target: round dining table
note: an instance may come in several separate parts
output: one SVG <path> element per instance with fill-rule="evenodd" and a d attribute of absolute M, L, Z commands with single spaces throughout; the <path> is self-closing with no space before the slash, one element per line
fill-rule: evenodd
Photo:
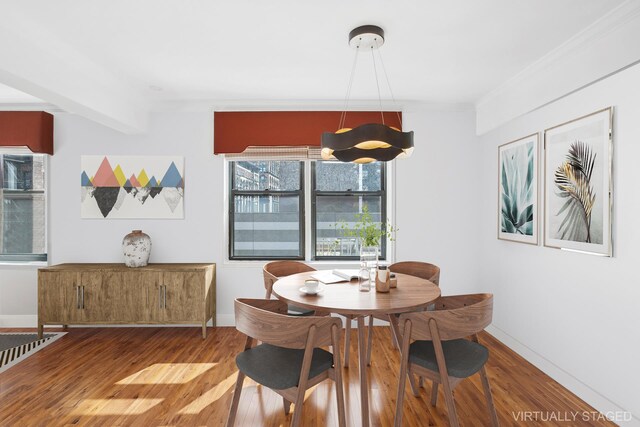
<path fill-rule="evenodd" d="M 360 381 L 362 426 L 369 426 L 369 409 L 368 388 L 366 370 L 366 346 L 364 330 L 364 319 L 371 315 L 386 315 L 400 342 L 400 337 L 396 314 L 424 309 L 440 296 L 440 290 L 438 286 L 427 280 L 413 276 L 397 273 L 397 287 L 385 293 L 377 292 L 374 285 L 369 292 L 360 292 L 357 280 L 326 284 L 322 284 L 319 292 L 314 295 L 308 295 L 299 289 L 305 285 L 305 280 L 321 277 L 329 272 L 323 271 L 311 271 L 292 275 L 280 278 L 273 284 L 273 293 L 277 298 L 293 305 L 323 312 L 331 312 L 356 318 L 358 327 L 358 354 Z"/>

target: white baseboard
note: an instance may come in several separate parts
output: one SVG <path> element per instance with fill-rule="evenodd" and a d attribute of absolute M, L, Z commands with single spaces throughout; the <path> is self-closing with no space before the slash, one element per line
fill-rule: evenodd
<path fill-rule="evenodd" d="M 234 314 L 219 314 L 216 316 L 217 326 L 235 326 L 235 318 Z M 389 323 L 378 319 L 374 319 L 374 326 L 389 326 Z M 358 323 L 354 320 L 352 320 L 352 328 L 356 328 Z M 366 319 L 366 324 L 368 327 L 368 319 Z M 345 319 L 343 319 L 343 322 L 346 323 Z"/>
<path fill-rule="evenodd" d="M 0 315 L 0 328 L 33 328 L 37 327 L 37 315 Z M 235 322 L 234 314 L 229 315 L 216 315 L 216 322 L 217 326 L 234 326 Z M 187 326 L 200 326 L 195 324 L 193 325 L 130 325 L 132 326 L 149 327 L 168 326 L 172 327 Z M 94 326 L 107 327 L 113 326 L 118 327 L 129 326 L 127 325 L 96 325 Z M 208 326 L 212 325 L 212 321 L 208 321 Z M 93 326 L 91 325 L 81 325 L 84 327 Z"/>
<path fill-rule="evenodd" d="M 235 326 L 235 318 L 234 314 L 217 314 L 216 317 L 216 325 L 222 327 L 231 326 Z"/>
<path fill-rule="evenodd" d="M 37 315 L 0 315 L 0 328 L 37 328 Z M 234 326 L 235 322 L 234 314 L 229 315 L 216 315 L 216 322 L 217 326 Z M 89 327 L 93 326 L 102 327 L 124 327 L 128 326 L 145 327 L 155 327 L 164 326 L 175 327 L 186 326 L 190 327 L 195 326 L 201 326 L 197 324 L 192 325 L 82 325 L 82 327 Z M 46 325 L 45 327 L 55 327 L 55 325 Z M 208 326 L 212 326 L 212 322 L 208 321 Z"/>
<path fill-rule="evenodd" d="M 33 328 L 37 327 L 37 315 L 0 315 L 0 327 L 7 328 Z M 216 325 L 222 327 L 235 326 L 235 318 L 234 314 L 216 314 Z M 199 326 L 197 325 L 132 325 L 130 326 L 149 327 L 168 326 L 172 327 L 181 326 Z M 388 323 L 374 318 L 374 326 L 383 326 L 388 325 Z M 113 326 L 118 327 L 129 326 L 127 325 L 95 325 L 102 327 L 108 327 Z M 352 321 L 352 327 L 357 327 L 356 321 Z M 207 326 L 211 326 L 211 321 L 209 321 Z M 92 325 L 81 325 L 87 327 Z"/>
<path fill-rule="evenodd" d="M 7 328 L 37 328 L 37 315 L 0 315 L 0 327 Z"/>
<path fill-rule="evenodd" d="M 217 322 L 217 326 L 235 326 L 235 318 L 234 314 L 218 314 L 216 317 Z M 377 319 L 374 319 L 374 326 L 389 326 L 389 323 L 385 321 Z M 351 323 L 352 328 L 357 328 L 357 324 L 356 320 L 352 320 Z M 365 321 L 366 326 L 368 326 L 368 317 Z M 346 323 L 346 319 L 343 318 L 343 323 L 347 324 Z"/>
<path fill-rule="evenodd" d="M 625 420 L 621 417 L 615 421 L 617 424 L 632 427 L 640 427 L 640 420 L 637 416 L 622 408 L 581 381 L 525 345 L 510 335 L 493 325 L 491 325 L 485 330 L 542 371 L 597 410 L 603 414 L 613 414 L 618 415 L 623 413 L 630 414 L 631 420 Z"/>

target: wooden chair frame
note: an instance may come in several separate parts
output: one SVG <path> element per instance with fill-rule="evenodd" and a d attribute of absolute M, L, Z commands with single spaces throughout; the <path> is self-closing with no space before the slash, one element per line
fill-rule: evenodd
<path fill-rule="evenodd" d="M 394 273 L 400 273 L 422 278 L 431 282 L 438 286 L 439 286 L 440 274 L 440 268 L 433 264 L 423 262 L 411 261 L 395 263 L 389 266 L 389 270 Z M 390 321 L 386 316 L 369 316 L 368 346 L 367 363 L 370 366 L 371 356 L 372 330 L 374 317 L 381 320 Z M 399 340 L 393 327 L 391 327 L 391 332 L 393 344 L 396 348 L 400 348 Z"/>
<path fill-rule="evenodd" d="M 296 427 L 300 425 L 305 391 L 328 378 L 335 382 L 339 426 L 344 427 L 346 423 L 340 349 L 340 332 L 342 328 L 342 322 L 338 317 L 296 316 L 287 316 L 287 303 L 277 300 L 235 299 L 236 328 L 247 336 L 244 351 L 250 349 L 255 339 L 276 346 L 294 349 L 304 349 L 304 353 L 298 386 L 274 391 L 283 397 L 284 411 L 288 416 L 292 402 L 296 407 L 290 426 Z M 331 345 L 333 350 L 333 367 L 312 378 L 308 378 L 313 355 L 313 348 Z M 234 424 L 245 375 L 239 370 L 226 426 L 230 427 Z"/>
<path fill-rule="evenodd" d="M 270 300 L 272 293 L 272 289 L 275 282 L 281 277 L 304 272 L 318 271 L 316 269 L 300 261 L 274 261 L 266 264 L 263 268 L 263 272 L 264 284 L 266 292 L 265 298 Z M 346 318 L 345 329 L 344 360 L 343 367 L 349 367 L 350 350 L 351 322 L 358 316 L 346 315 L 342 315 Z M 327 316 L 331 313 L 316 311 L 315 316 Z"/>
<path fill-rule="evenodd" d="M 264 265 L 263 270 L 264 285 L 266 292 L 265 298 L 270 299 L 272 295 L 272 289 L 275 282 L 281 277 L 299 273 L 317 271 L 316 269 L 302 262 L 298 261 L 282 260 L 284 261 L 276 261 L 270 262 Z"/>
<path fill-rule="evenodd" d="M 423 262 L 413 261 L 406 261 L 392 264 L 388 267 L 391 272 L 405 274 L 425 279 L 439 286 L 440 274 L 440 269 L 437 265 Z M 397 321 L 390 316 L 384 315 L 371 315 L 369 319 L 367 351 L 367 365 L 371 366 L 371 354 L 373 338 L 373 326 L 374 318 L 390 322 L 390 327 L 392 343 L 394 347 L 400 349 L 400 340 L 397 334 Z M 418 387 L 422 387 L 422 379 L 417 387 L 413 376 L 409 375 L 409 380 L 411 389 L 414 396 L 419 396 Z M 345 366 L 347 366 L 348 361 L 345 361 Z"/>
<path fill-rule="evenodd" d="M 402 335 L 401 362 L 398 390 L 396 412 L 394 425 L 398 427 L 402 425 L 402 413 L 405 387 L 407 376 L 418 375 L 421 379 L 425 377 L 433 381 L 431 393 L 431 405 L 435 406 L 437 402 L 438 385 L 442 384 L 451 427 L 459 426 L 453 395 L 453 389 L 465 378 L 458 378 L 448 375 L 442 344 L 442 341 L 464 338 L 470 336 L 473 341 L 478 342 L 477 333 L 483 330 L 491 323 L 493 307 L 493 294 L 473 294 L 468 295 L 441 297 L 435 302 L 435 311 L 408 313 L 400 315 L 399 320 Z M 411 340 L 429 340 L 433 342 L 438 368 L 437 372 L 409 362 L 409 348 Z M 479 371 L 490 416 L 492 426 L 497 427 L 499 424 L 485 368 L 484 365 Z"/>

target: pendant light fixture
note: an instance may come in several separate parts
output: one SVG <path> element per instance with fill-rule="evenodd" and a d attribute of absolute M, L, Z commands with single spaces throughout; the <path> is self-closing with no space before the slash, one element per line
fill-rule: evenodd
<path fill-rule="evenodd" d="M 363 164 L 378 161 L 389 161 L 399 157 L 405 157 L 410 156 L 413 150 L 413 131 L 404 132 L 400 129 L 386 125 L 383 111 L 374 53 L 384 44 L 384 30 L 376 25 L 364 25 L 356 28 L 349 33 L 349 45 L 356 50 L 345 102 L 345 108 L 341 115 L 337 132 L 323 132 L 321 140 L 321 155 L 323 160 L 336 160 Z M 382 123 L 368 123 L 352 129 L 344 127 L 347 113 L 348 103 L 359 52 L 369 50 L 371 53 L 378 92 L 378 97 L 381 113 Z M 389 90 L 393 96 L 382 58 L 379 53 L 380 60 Z M 401 124 L 400 113 L 398 119 Z"/>

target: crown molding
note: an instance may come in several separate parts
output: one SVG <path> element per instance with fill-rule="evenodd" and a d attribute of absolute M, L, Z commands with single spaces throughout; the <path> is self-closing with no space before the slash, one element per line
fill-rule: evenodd
<path fill-rule="evenodd" d="M 8 102 L 0 103 L 0 111 L 44 111 L 53 114 L 65 112 L 65 111 L 58 107 L 52 104 L 48 103 L 40 103 Z"/>
<path fill-rule="evenodd" d="M 151 112 L 203 112 L 226 111 L 344 111 L 344 100 L 330 100 L 320 101 L 298 100 L 211 100 L 159 100 L 152 104 Z M 416 112 L 437 111 L 474 111 L 474 105 L 469 103 L 433 103 L 418 101 L 398 101 L 394 106 L 389 102 L 383 102 L 383 110 L 388 111 Z M 351 100 L 346 111 L 380 111 L 380 105 L 377 100 Z"/>
<path fill-rule="evenodd" d="M 152 104 L 151 111 L 156 112 L 192 112 L 215 111 L 316 111 L 320 110 L 327 111 L 341 111 L 344 107 L 344 101 L 332 100 L 315 101 L 313 100 L 275 100 L 253 99 L 246 100 L 226 99 L 197 99 L 193 100 L 185 99 L 174 99 L 172 100 L 158 100 Z M 348 110 L 355 110 L 374 111 L 380 108 L 378 102 L 360 101 L 350 101 Z M 394 110 L 388 106 L 384 106 L 385 109 Z"/>
<path fill-rule="evenodd" d="M 577 34 L 533 63 L 498 87 L 480 98 L 475 104 L 477 116 L 477 134 L 481 135 L 513 119 L 564 97 L 593 83 L 622 70 L 640 61 L 640 44 L 630 41 L 640 39 L 640 2 L 636 0 L 628 0 L 623 3 Z"/>
<path fill-rule="evenodd" d="M 419 102 L 407 104 L 403 110 L 403 113 L 417 113 L 440 112 L 475 112 L 475 107 L 473 103 L 441 103 Z"/>

